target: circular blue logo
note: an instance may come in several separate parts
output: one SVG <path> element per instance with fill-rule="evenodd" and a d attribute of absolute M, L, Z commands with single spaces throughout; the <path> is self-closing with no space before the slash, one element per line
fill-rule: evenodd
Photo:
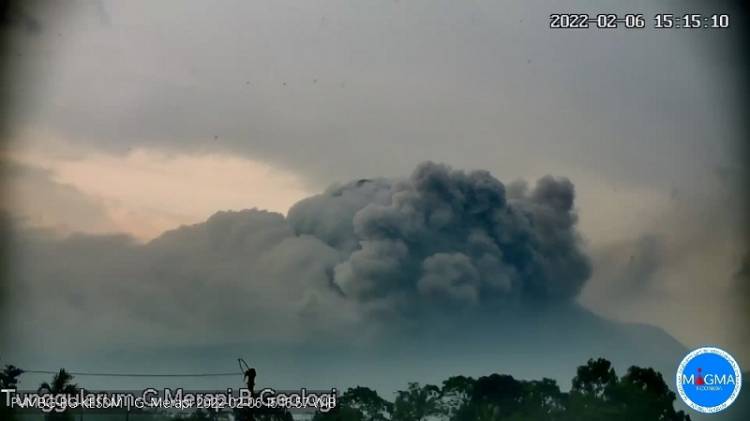
<path fill-rule="evenodd" d="M 733 403 L 739 394 L 742 382 L 742 375 L 738 364 L 732 356 L 719 348 L 711 347 L 702 347 L 691 352 L 682 360 L 678 368 L 676 379 L 678 393 L 684 402 L 694 410 L 704 413 L 715 413 L 723 410 Z"/>

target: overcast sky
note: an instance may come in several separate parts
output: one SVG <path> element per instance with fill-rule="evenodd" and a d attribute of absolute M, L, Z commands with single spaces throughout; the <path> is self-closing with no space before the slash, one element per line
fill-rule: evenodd
<path fill-rule="evenodd" d="M 76 231 L 97 235 L 100 241 L 131 241 L 105 234 L 126 233 L 137 247 L 180 225 L 201 223 L 217 211 L 259 208 L 286 214 L 291 205 L 332 185 L 365 178 L 404 179 L 423 161 L 443 162 L 457 169 L 488 171 L 508 186 L 516 180 L 534 181 L 549 174 L 568 178 L 575 187 L 580 248 L 591 261 L 591 274 L 573 298 L 600 315 L 618 320 L 645 322 L 661 327 L 689 348 L 708 343 L 721 345 L 750 366 L 750 339 L 747 328 L 747 252 L 743 217 L 744 124 L 736 33 L 729 30 L 653 30 L 650 18 L 656 12 L 687 13 L 685 2 L 623 2 L 469 1 L 270 1 L 147 1 L 23 3 L 4 22 L 8 76 L 3 80 L 5 139 L 2 148 L 4 194 L 2 204 L 20 238 L 31 235 L 58 239 Z M 642 12 L 647 18 L 647 30 L 549 30 L 549 13 L 568 10 L 587 12 Z M 86 257 L 50 239 L 43 256 L 87 268 Z M 19 246 L 15 255 L 20 263 L 31 251 Z M 27 316 L 22 306 L 14 306 L 17 318 Z M 707 13 L 729 10 L 719 3 Z M 19 262 L 20 279 L 30 275 Z"/>

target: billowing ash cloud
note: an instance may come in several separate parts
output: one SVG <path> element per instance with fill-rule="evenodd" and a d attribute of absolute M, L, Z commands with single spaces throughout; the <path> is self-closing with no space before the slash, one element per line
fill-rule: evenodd
<path fill-rule="evenodd" d="M 203 223 L 173 230 L 146 244 L 137 244 L 125 236 L 75 235 L 59 239 L 38 230 L 17 237 L 18 258 L 14 266 L 12 295 L 18 342 L 36 350 L 59 349 L 63 341 L 94 349 L 101 340 L 113 346 L 167 340 L 173 344 L 235 342 L 242 339 L 285 341 L 316 337 L 343 337 L 349 332 L 379 331 L 389 323 L 369 324 L 373 320 L 419 320 L 432 314 L 487 314 L 516 305 L 571 302 L 589 275 L 590 265 L 578 246 L 573 186 L 567 179 L 542 178 L 532 190 L 520 184 L 508 189 L 486 171 L 462 172 L 441 164 L 425 163 L 403 180 L 359 180 L 298 202 L 287 216 L 263 211 L 219 212 Z"/>
<path fill-rule="evenodd" d="M 573 209 L 574 187 L 568 179 L 542 178 L 532 191 L 517 185 L 509 195 L 502 183 L 486 171 L 465 172 L 429 162 L 420 165 L 408 179 L 391 182 L 384 180 L 361 180 L 330 189 L 323 194 L 301 201 L 290 210 L 288 220 L 298 235 L 313 235 L 340 252 L 343 259 L 333 269 L 333 283 L 344 295 L 369 307 L 404 313 L 449 305 L 462 307 L 485 306 L 528 300 L 567 300 L 576 295 L 590 273 L 590 265 L 578 246 L 578 237 L 575 230 L 576 216 Z"/>

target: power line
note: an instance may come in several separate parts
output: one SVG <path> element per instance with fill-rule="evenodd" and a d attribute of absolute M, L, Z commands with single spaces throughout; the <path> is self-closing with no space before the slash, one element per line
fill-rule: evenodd
<path fill-rule="evenodd" d="M 139 373 L 115 373 L 93 372 L 67 372 L 70 374 L 75 376 L 108 377 L 160 377 L 164 378 L 169 377 L 217 377 L 238 376 L 242 374 L 235 372 L 203 373 L 175 373 L 171 374 Z M 40 370 L 23 370 L 23 373 L 36 374 L 58 374 L 60 371 Z"/>

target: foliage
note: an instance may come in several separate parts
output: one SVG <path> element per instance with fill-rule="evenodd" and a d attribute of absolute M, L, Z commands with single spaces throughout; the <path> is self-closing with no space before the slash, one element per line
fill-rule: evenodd
<path fill-rule="evenodd" d="M 420 386 L 418 383 L 409 383 L 407 391 L 398 391 L 394 406 L 393 415 L 392 419 L 395 421 L 421 421 L 428 417 L 441 413 L 440 395 L 441 391 L 437 386 L 431 385 Z"/>
<path fill-rule="evenodd" d="M 676 397 L 664 381 L 661 374 L 650 368 L 631 367 L 623 377 L 619 378 L 610 362 L 602 358 L 590 360 L 578 369 L 569 393 L 562 392 L 555 380 L 547 379 L 530 381 L 518 380 L 508 375 L 494 374 L 477 378 L 457 376 L 445 380 L 441 387 L 410 383 L 407 390 L 397 392 L 395 401 L 391 404 L 366 387 L 351 388 L 342 396 L 336 409 L 326 414 L 316 413 L 313 421 L 369 421 L 373 420 L 412 421 L 438 420 L 459 421 L 614 421 L 651 420 L 674 421 L 689 421 L 690 417 L 681 411 L 675 411 L 673 405 Z"/>
<path fill-rule="evenodd" d="M 18 377 L 24 372 L 21 369 L 12 365 L 5 365 L 3 369 L 0 372 L 0 389 L 16 389 L 18 381 Z M 0 419 L 5 420 L 14 420 L 14 415 L 11 409 L 6 404 L 4 396 L 0 400 Z"/>
<path fill-rule="evenodd" d="M 406 390 L 397 392 L 393 403 L 381 397 L 376 391 L 362 386 L 350 388 L 339 398 L 337 407 L 328 413 L 315 413 L 313 421 L 545 421 L 627 421 L 638 420 L 689 421 L 690 417 L 683 412 L 674 410 L 675 393 L 671 391 L 660 373 L 651 368 L 630 367 L 624 376 L 618 377 L 611 363 L 604 358 L 590 360 L 578 368 L 569 392 L 562 392 L 556 381 L 548 378 L 529 381 L 516 379 L 509 375 L 493 374 L 476 378 L 461 376 L 449 377 L 440 387 L 428 384 L 409 383 Z M 50 383 L 45 382 L 38 388 L 41 393 L 76 393 L 78 386 L 72 382 L 73 376 L 61 368 Z M 261 421 L 291 421 L 291 414 L 286 411 L 260 411 L 251 413 L 235 412 L 235 419 Z M 11 365 L 7 365 L 0 373 L 0 387 L 14 389 L 23 371 Z M 211 421 L 217 416 L 213 413 L 199 410 L 173 419 L 183 421 Z M 47 421 L 69 421 L 73 419 L 70 412 L 47 414 Z M 7 408 L 0 406 L 0 420 L 13 420 L 12 415 Z"/>
<path fill-rule="evenodd" d="M 79 390 L 77 385 L 72 383 L 73 376 L 64 369 L 60 369 L 58 373 L 54 375 L 51 383 L 44 382 L 39 386 L 38 391 L 39 393 L 48 394 L 75 394 Z M 45 416 L 46 421 L 74 421 L 73 413 L 69 410 L 61 412 L 51 412 Z"/>

